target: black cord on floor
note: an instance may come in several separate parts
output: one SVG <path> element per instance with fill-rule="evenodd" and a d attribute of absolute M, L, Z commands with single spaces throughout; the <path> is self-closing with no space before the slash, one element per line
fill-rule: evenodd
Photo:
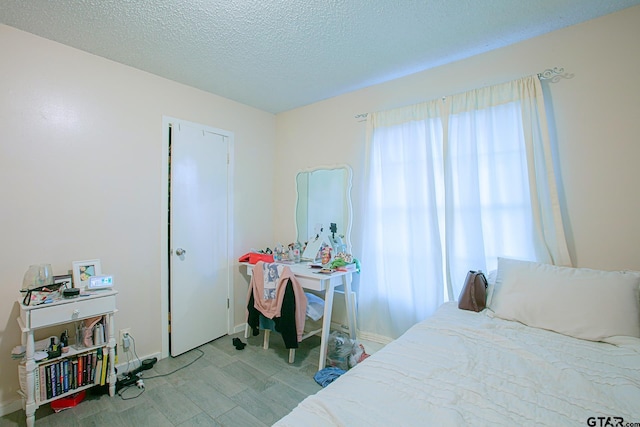
<path fill-rule="evenodd" d="M 132 400 L 137 398 L 145 392 L 145 388 L 139 388 L 140 392 L 137 395 L 129 397 L 124 397 L 123 394 L 126 391 L 132 387 L 133 386 L 126 386 L 126 387 L 122 389 L 117 393 L 119 397 L 121 397 L 122 400 Z"/>
<path fill-rule="evenodd" d="M 202 350 L 195 348 L 197 349 L 192 349 L 199 352 L 200 352 L 200 354 L 197 358 L 185 365 L 179 368 L 178 368 L 171 372 L 163 374 L 158 374 L 150 377 L 146 377 L 143 379 L 150 379 L 168 376 L 185 368 L 191 365 L 197 361 L 204 356 L 204 352 Z"/>
<path fill-rule="evenodd" d="M 140 377 L 146 380 L 157 378 L 164 377 L 171 375 L 189 366 L 190 366 L 204 356 L 204 352 L 199 349 L 194 349 L 201 354 L 195 359 L 187 364 L 168 373 L 162 374 L 158 374 L 153 376 L 145 377 Z M 118 391 L 117 395 L 123 400 L 132 400 L 137 398 L 142 395 L 145 391 L 144 386 L 140 387 L 136 387 L 141 391 L 137 395 L 128 397 L 125 397 L 123 394 L 128 390 L 134 386 L 132 385 L 128 385 Z M 137 361 L 139 366 L 142 366 L 142 362 L 137 354 L 135 346 L 135 338 L 129 333 L 129 337 L 132 341 L 133 352 Z M 129 365 L 129 358 L 127 355 L 127 370 Z"/>

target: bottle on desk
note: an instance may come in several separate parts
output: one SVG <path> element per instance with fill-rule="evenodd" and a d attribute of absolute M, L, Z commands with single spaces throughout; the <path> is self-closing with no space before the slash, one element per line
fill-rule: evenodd
<path fill-rule="evenodd" d="M 60 345 L 63 347 L 67 347 L 69 344 L 68 339 L 69 341 L 68 330 L 64 329 L 66 330 L 61 334 L 60 339 Z"/>
<path fill-rule="evenodd" d="M 274 261 L 275 262 L 283 261 L 285 256 L 285 252 L 284 247 L 280 244 L 278 244 L 274 249 L 273 253 Z"/>
<path fill-rule="evenodd" d="M 301 246 L 299 242 L 296 242 L 290 246 L 289 253 L 289 260 L 294 262 L 295 263 L 299 263 L 301 259 Z"/>

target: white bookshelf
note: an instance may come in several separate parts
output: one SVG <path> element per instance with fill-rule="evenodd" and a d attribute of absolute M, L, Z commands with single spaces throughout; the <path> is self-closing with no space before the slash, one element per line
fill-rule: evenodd
<path fill-rule="evenodd" d="M 33 306 L 26 306 L 20 302 L 20 316 L 17 320 L 22 333 L 22 344 L 26 349 L 24 362 L 19 365 L 19 372 L 23 404 L 26 414 L 26 423 L 28 427 L 33 427 L 35 423 L 35 412 L 39 406 L 52 401 L 92 387 L 97 384 L 87 384 L 47 399 L 41 399 L 40 388 L 44 385 L 39 373 L 39 366 L 52 364 L 66 359 L 70 360 L 95 351 L 99 348 L 104 348 L 108 355 L 108 370 L 106 374 L 110 397 L 115 395 L 116 376 L 114 363 L 116 342 L 114 334 L 115 328 L 113 315 L 117 312 L 116 303 L 117 290 L 98 291 L 74 298 L 57 301 L 52 303 Z M 34 359 L 35 349 L 34 334 L 36 330 L 52 326 L 76 322 L 101 315 L 105 323 L 106 343 L 90 347 L 79 347 L 69 346 L 69 351 L 62 354 L 58 357 L 38 362 Z"/>

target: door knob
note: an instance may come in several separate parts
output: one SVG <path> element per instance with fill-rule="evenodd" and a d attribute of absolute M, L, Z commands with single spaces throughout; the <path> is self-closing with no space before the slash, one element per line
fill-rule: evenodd
<path fill-rule="evenodd" d="M 176 254 L 177 256 L 181 256 L 185 254 L 186 252 L 187 251 L 181 248 L 177 248 L 176 250 Z"/>

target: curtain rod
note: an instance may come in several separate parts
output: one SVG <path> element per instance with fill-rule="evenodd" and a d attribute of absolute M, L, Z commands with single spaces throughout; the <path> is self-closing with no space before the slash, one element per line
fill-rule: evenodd
<path fill-rule="evenodd" d="M 563 78 L 569 79 L 573 77 L 573 74 L 565 73 L 564 68 L 560 67 L 555 67 L 551 69 L 545 69 L 543 72 L 537 73 L 537 77 L 541 80 L 546 80 L 552 83 L 556 82 Z M 355 119 L 361 122 L 366 120 L 368 116 L 368 113 L 362 113 L 354 116 Z M 443 101 L 446 97 L 442 97 Z"/>

